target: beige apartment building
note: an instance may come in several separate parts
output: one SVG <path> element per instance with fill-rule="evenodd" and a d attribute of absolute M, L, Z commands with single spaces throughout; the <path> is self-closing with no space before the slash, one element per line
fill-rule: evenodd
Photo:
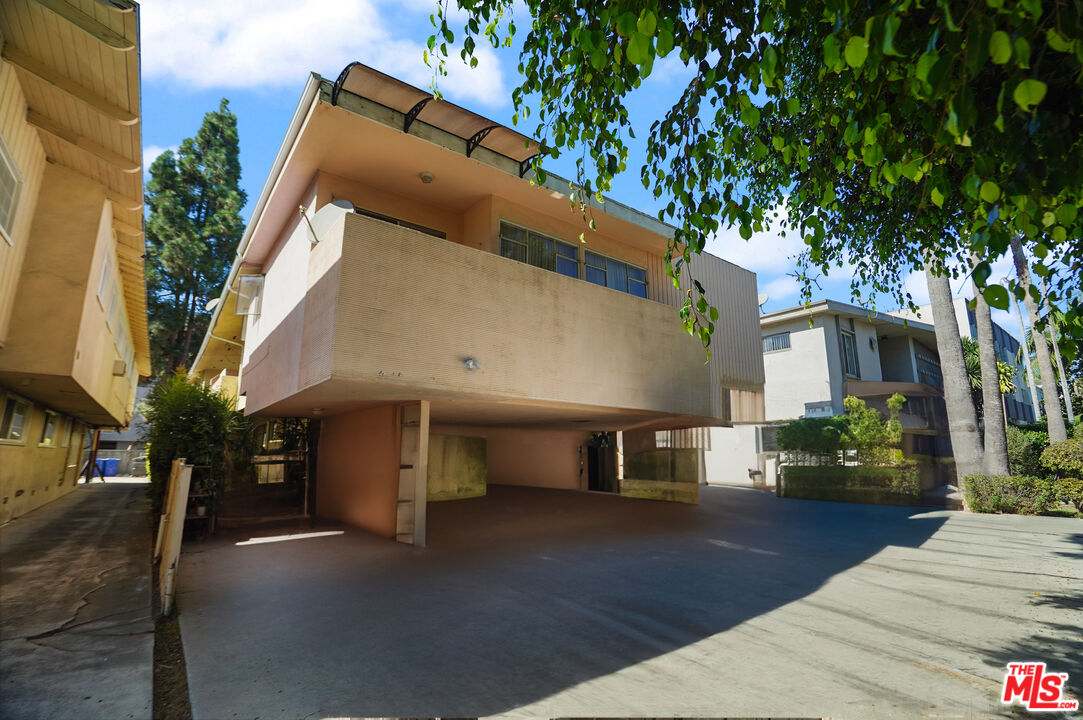
<path fill-rule="evenodd" d="M 709 362 L 699 341 L 683 333 L 677 311 L 685 295 L 665 275 L 663 257 L 673 228 L 608 198 L 588 208 L 597 230 L 569 206 L 569 184 L 551 176 L 541 185 L 530 181 L 537 143 L 515 131 L 361 64 L 352 64 L 335 82 L 311 76 L 257 204 L 192 372 L 221 387 L 237 386 L 247 415 L 309 418 L 319 423 L 314 513 L 404 541 L 423 545 L 426 502 L 483 495 L 488 484 L 525 485 L 695 502 L 703 475 L 702 428 L 763 419 L 763 372 L 755 274 L 708 254 L 696 259 L 693 271 L 720 312 Z"/>
<path fill-rule="evenodd" d="M 73 490 L 87 428 L 126 426 L 132 415 L 137 378 L 150 372 L 143 271 L 142 202 L 138 8 L 135 2 L 80 0 L 58 3 L 5 0 L 0 7 L 0 366 L 0 524 Z"/>

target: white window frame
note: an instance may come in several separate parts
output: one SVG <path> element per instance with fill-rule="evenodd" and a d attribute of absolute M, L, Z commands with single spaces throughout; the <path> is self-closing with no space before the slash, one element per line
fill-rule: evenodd
<path fill-rule="evenodd" d="M 782 331 L 784 332 L 773 333 L 762 336 L 763 348 L 763 354 L 768 354 L 787 351 L 792 349 L 790 337 L 790 331 Z M 770 344 L 775 345 L 774 338 L 784 338 L 777 344 L 781 345 L 784 341 L 784 346 L 776 347 L 768 349 L 768 341 L 773 340 Z"/>
<path fill-rule="evenodd" d="M 556 270 L 556 261 L 557 257 L 571 258 L 563 256 L 556 252 L 556 246 L 561 245 L 570 248 L 575 252 L 576 276 L 572 279 L 583 279 L 583 261 L 577 244 L 560 239 L 552 235 L 535 230 L 515 222 L 500 218 L 500 229 L 498 235 L 500 243 L 498 254 L 502 257 L 515 260 L 531 266 L 550 271 L 565 277 L 572 277 Z M 543 239 L 550 240 L 554 245 L 554 269 L 534 265 L 529 261 L 530 235 L 532 234 Z M 524 261 L 503 254 L 503 246 L 505 241 L 524 246 L 528 259 Z M 526 234 L 526 240 L 522 242 L 504 235 L 503 230 L 504 225 L 520 230 Z"/>
<path fill-rule="evenodd" d="M 633 297 L 641 297 L 630 292 L 626 289 L 613 288 L 609 287 L 608 284 L 600 285 L 591 281 L 586 279 L 586 271 L 588 266 L 593 269 L 600 269 L 606 272 L 608 283 L 608 268 L 599 268 L 593 265 L 588 265 L 587 254 L 588 253 L 622 264 L 628 269 L 635 269 L 643 272 L 644 276 L 643 284 L 645 297 L 640 298 L 650 300 L 650 290 L 649 273 L 645 267 L 639 266 L 617 257 L 602 253 L 592 249 L 584 249 L 582 263 L 582 269 L 581 276 L 583 280 L 597 286 L 618 291 Z M 629 282 L 633 282 L 630 276 L 626 276 L 626 288 Z M 634 280 L 638 284 L 640 280 Z"/>
<path fill-rule="evenodd" d="M 0 444 L 19 445 L 26 445 L 26 440 L 33 415 L 33 404 L 28 400 L 13 394 L 4 394 L 0 410 Z M 22 414 L 23 418 L 20 438 L 11 438 L 11 428 L 16 411 L 20 405 L 24 407 Z M 7 418 L 8 402 L 14 403 L 11 420 Z"/>
<path fill-rule="evenodd" d="M 859 378 L 858 356 L 856 337 L 856 332 L 843 328 L 840 332 L 840 346 L 841 358 L 844 374 L 848 377 Z M 854 367 L 851 369 L 847 367 L 848 365 L 846 349 L 846 338 L 850 339 L 853 352 Z"/>
<path fill-rule="evenodd" d="M 14 187 L 11 202 L 6 221 L 0 223 L 0 236 L 10 246 L 14 246 L 13 233 L 14 224 L 18 211 L 21 193 L 24 181 L 3 137 L 0 135 L 0 161 L 6 168 L 14 180 Z"/>
<path fill-rule="evenodd" d="M 56 448 L 58 432 L 60 428 L 60 417 L 58 413 L 50 410 L 44 410 L 44 421 L 38 443 L 38 448 Z M 50 427 L 50 422 L 52 426 L 52 431 L 47 438 L 46 434 Z"/>

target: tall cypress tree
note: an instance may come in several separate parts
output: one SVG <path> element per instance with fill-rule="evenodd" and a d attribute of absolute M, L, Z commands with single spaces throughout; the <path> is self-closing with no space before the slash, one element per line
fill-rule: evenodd
<path fill-rule="evenodd" d="M 208 325 L 210 313 L 204 308 L 210 299 L 219 295 L 245 227 L 239 215 L 247 196 L 239 187 L 240 172 L 237 118 L 229 109 L 228 100 L 223 99 L 218 110 L 207 113 L 196 136 L 183 140 L 176 154 L 167 150 L 152 162 L 146 196 L 150 214 L 146 224 L 146 270 L 149 328 L 154 375 L 168 373 L 191 362 Z"/>

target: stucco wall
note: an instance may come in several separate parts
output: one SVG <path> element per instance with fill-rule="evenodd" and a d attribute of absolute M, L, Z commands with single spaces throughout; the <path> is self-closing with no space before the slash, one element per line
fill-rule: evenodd
<path fill-rule="evenodd" d="M 399 435 L 398 414 L 396 406 L 382 406 L 358 410 L 322 419 L 319 445 L 316 511 L 318 516 L 347 523 L 388 538 L 394 538 L 399 474 Z"/>
<path fill-rule="evenodd" d="M 580 447 L 585 445 L 591 435 L 585 432 L 528 428 L 434 425 L 431 429 L 432 433 L 467 435 L 485 438 L 488 473 L 487 484 L 528 486 L 575 490 L 586 489 L 586 476 L 585 455 L 581 464 Z"/>
<path fill-rule="evenodd" d="M 39 445 L 46 416 L 43 407 L 33 406 L 25 434 L 26 444 L 0 443 L 0 524 L 8 521 L 71 492 L 76 486 L 79 460 L 82 455 L 85 427 L 66 416 L 59 416 L 55 446 L 44 447 Z M 5 395 L 0 391 L 0 403 Z"/>
<path fill-rule="evenodd" d="M 23 375 L 35 376 L 24 394 L 91 423 L 108 426 L 125 425 L 132 411 L 136 381 L 135 369 L 129 364 L 124 375 L 113 376 L 114 361 L 122 359 L 116 348 L 116 333 L 125 333 L 131 346 L 123 295 L 118 300 L 116 323 L 113 330 L 107 325 L 108 291 L 102 301 L 98 297 L 102 266 L 107 257 L 111 258 L 116 291 L 120 293 L 112 225 L 112 205 L 106 202 L 103 187 L 64 167 L 49 164 L 43 176 L 29 244 L 21 269 L 7 345 L 0 351 L 0 370 L 10 382 L 20 382 Z"/>
<path fill-rule="evenodd" d="M 39 188 L 46 164 L 46 158 L 36 129 L 25 122 L 27 105 L 12 64 L 0 59 L 0 136 L 22 180 L 18 204 L 9 225 L 11 231 L 5 239 L 0 230 L 0 348 L 4 345 L 8 336 L 10 319 L 13 311 L 17 282 L 29 240 L 31 223 L 35 212 Z"/>
<path fill-rule="evenodd" d="M 832 385 L 831 349 L 835 346 L 834 319 L 830 317 L 830 327 L 824 328 L 824 318 L 817 316 L 811 329 L 807 320 L 803 318 L 783 323 L 772 324 L 763 328 L 763 335 L 790 331 L 790 349 L 762 354 L 766 379 L 765 388 L 766 419 L 770 421 L 800 418 L 805 414 L 805 404 L 813 402 L 829 402 L 833 400 Z"/>

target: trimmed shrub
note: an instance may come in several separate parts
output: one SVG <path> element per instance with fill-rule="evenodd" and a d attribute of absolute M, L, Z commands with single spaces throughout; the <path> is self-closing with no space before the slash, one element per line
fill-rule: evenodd
<path fill-rule="evenodd" d="M 985 513 L 1003 513 L 1036 515 L 1046 511 L 1056 503 L 1056 493 L 1052 482 L 1037 477 L 1021 476 L 996 476 L 974 475 L 964 479 L 964 490 L 967 506 L 972 512 Z"/>
<path fill-rule="evenodd" d="M 1040 458 L 1043 450 L 1049 445 L 1048 434 L 1040 431 L 1024 429 L 1008 423 L 1006 427 L 1007 451 L 1010 471 L 1012 475 L 1021 476 L 1036 476 L 1045 474 Z"/>
<path fill-rule="evenodd" d="M 160 513 L 173 460 L 183 456 L 189 464 L 209 466 L 211 477 L 220 478 L 223 472 L 223 456 L 228 437 L 237 423 L 232 399 L 193 380 L 182 370 L 159 381 L 152 389 L 142 405 L 142 412 L 148 423 L 146 438 L 150 444 L 147 449 L 147 461 L 151 483 L 152 512 L 156 515 Z"/>
<path fill-rule="evenodd" d="M 837 454 L 841 447 L 841 437 L 846 428 L 842 418 L 834 417 L 832 418 L 810 418 L 793 421 L 779 429 L 777 439 L 779 447 L 784 450 L 805 453 L 814 456 L 825 456 L 832 462 L 837 462 Z"/>
<path fill-rule="evenodd" d="M 1060 501 L 1074 505 L 1078 513 L 1083 513 L 1083 480 L 1075 478 L 1063 478 L 1056 481 L 1055 486 L 1055 492 L 1057 497 Z"/>
<path fill-rule="evenodd" d="M 1069 476 L 1078 477 L 1083 475 L 1083 438 L 1071 438 L 1064 441 L 1050 446 L 1043 451 L 1040 458 L 1041 464 L 1055 472 L 1060 476 Z"/>
<path fill-rule="evenodd" d="M 783 466 L 781 497 L 886 504 L 914 504 L 920 500 L 920 479 L 917 467 L 912 462 L 894 466 Z"/>

